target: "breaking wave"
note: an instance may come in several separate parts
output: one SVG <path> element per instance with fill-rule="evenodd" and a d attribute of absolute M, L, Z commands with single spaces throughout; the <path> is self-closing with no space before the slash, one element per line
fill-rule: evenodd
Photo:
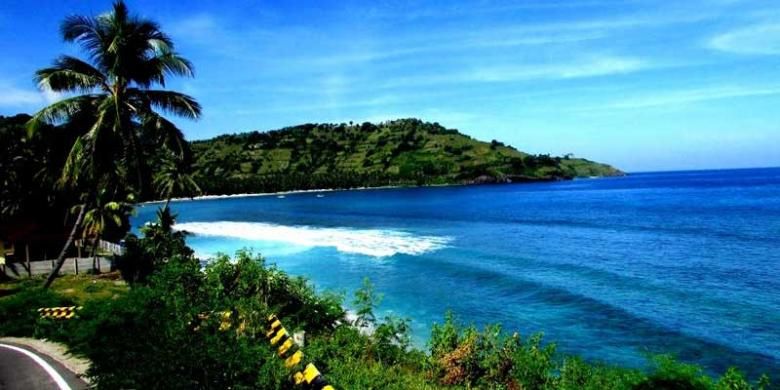
<path fill-rule="evenodd" d="M 218 221 L 220 222 L 189 222 L 176 224 L 173 228 L 202 236 L 228 237 L 248 240 L 285 242 L 291 244 L 308 247 L 335 247 L 339 252 L 360 254 L 375 257 L 389 257 L 397 254 L 418 255 L 442 249 L 451 241 L 451 237 L 427 236 L 421 236 L 397 230 L 336 228 L 324 228 L 308 226 L 289 226 L 263 223 Z"/>

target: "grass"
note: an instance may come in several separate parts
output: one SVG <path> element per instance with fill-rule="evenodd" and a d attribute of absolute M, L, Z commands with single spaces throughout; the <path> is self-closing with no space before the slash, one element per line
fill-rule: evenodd
<path fill-rule="evenodd" d="M 114 299 L 127 292 L 129 288 L 125 282 L 120 279 L 118 274 L 109 273 L 111 274 L 93 275 L 68 275 L 62 276 L 55 280 L 51 287 L 51 291 L 62 298 L 81 305 L 89 301 L 97 300 Z M 23 290 L 40 286 L 44 283 L 44 278 L 39 278 L 25 279 L 0 282 L 0 300 L 6 299 L 16 293 Z"/>

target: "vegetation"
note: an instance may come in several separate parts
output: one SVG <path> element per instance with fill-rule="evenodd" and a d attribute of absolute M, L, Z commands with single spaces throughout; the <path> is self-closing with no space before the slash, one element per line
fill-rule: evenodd
<path fill-rule="evenodd" d="M 307 124 L 274 131 L 224 135 L 209 140 L 193 142 L 194 176 L 205 193 L 213 194 L 259 192 L 327 188 L 349 188 L 368 186 L 516 182 L 567 179 L 579 177 L 621 175 L 620 171 L 610 166 L 568 156 L 529 155 L 495 140 L 490 143 L 475 140 L 457 131 L 416 119 L 402 119 L 378 124 Z"/>
<path fill-rule="evenodd" d="M 55 185 L 68 152 L 66 148 L 74 142 L 73 134 L 67 127 L 49 128 L 37 134 L 28 134 L 25 125 L 31 119 L 29 115 L 20 114 L 12 117 L 0 117 L 0 142 L 4 149 L 0 156 L 0 230 L 0 236 L 11 235 L 14 230 L 23 231 L 34 229 L 39 237 L 44 238 L 61 235 L 64 230 L 62 219 L 79 199 L 79 193 Z M 56 253 L 63 241 L 40 239 L 30 248 L 32 258 L 42 258 L 44 253 Z"/>

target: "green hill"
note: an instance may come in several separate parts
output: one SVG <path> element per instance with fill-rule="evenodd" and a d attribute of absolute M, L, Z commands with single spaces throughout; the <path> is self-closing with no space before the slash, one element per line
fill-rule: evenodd
<path fill-rule="evenodd" d="M 416 119 L 401 119 L 375 124 L 306 124 L 273 131 L 223 135 L 211 139 L 192 142 L 196 180 L 207 194 L 278 191 L 304 189 L 369 187 L 387 185 L 415 185 L 493 183 L 557 180 L 581 177 L 623 175 L 621 171 L 610 166 L 578 158 L 528 154 L 497 141 L 487 142 L 476 140 L 456 130 Z"/>

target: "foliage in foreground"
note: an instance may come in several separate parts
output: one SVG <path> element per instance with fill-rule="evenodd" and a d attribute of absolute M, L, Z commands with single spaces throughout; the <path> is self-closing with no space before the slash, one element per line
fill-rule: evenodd
<path fill-rule="evenodd" d="M 60 322 L 38 319 L 33 308 L 73 303 L 54 291 L 25 288 L 0 299 L 1 335 L 46 337 L 67 343 L 72 350 L 93 360 L 89 374 L 99 388 L 191 389 L 196 388 L 292 388 L 289 373 L 264 339 L 266 315 L 278 313 L 289 331 L 306 331 L 306 361 L 313 361 L 335 387 L 342 389 L 436 389 L 445 388 L 516 389 L 702 389 L 733 390 L 770 388 L 766 376 L 753 385 L 735 368 L 714 379 L 704 374 L 700 367 L 677 362 L 669 356 L 656 357 L 649 372 L 586 362 L 579 358 L 557 355 L 553 344 L 544 344 L 541 334 L 528 337 L 503 332 L 499 326 L 488 326 L 481 330 L 461 324 L 449 313 L 444 322 L 433 327 L 427 352 L 410 347 L 409 320 L 393 317 L 377 319 L 374 313 L 381 299 L 368 280 L 356 294 L 353 304 L 357 319 L 352 323 L 347 322 L 340 295 L 318 294 L 304 279 L 291 277 L 248 252 L 239 252 L 233 261 L 224 255 L 202 269 L 181 236 L 159 222 L 144 229 L 144 237 L 135 239 L 137 257 L 124 258 L 125 265 L 135 260 L 146 263 L 144 256 L 165 256 L 163 261 L 153 263 L 147 277 L 133 280 L 130 291 L 107 298 L 86 300 L 77 320 Z M 232 328 L 221 331 L 219 317 L 213 312 L 231 311 Z"/>

